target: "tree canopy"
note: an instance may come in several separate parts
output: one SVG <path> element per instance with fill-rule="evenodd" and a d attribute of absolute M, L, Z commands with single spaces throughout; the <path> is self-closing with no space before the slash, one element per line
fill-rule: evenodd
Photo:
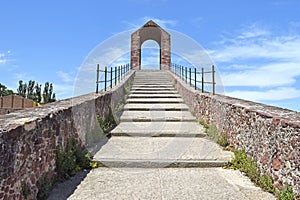
<path fill-rule="evenodd" d="M 0 83 L 0 96 L 7 96 L 12 94 L 17 94 L 25 98 L 31 99 L 32 100 L 38 103 L 47 103 L 56 101 L 53 85 L 52 83 L 46 82 L 44 85 L 44 87 L 36 81 L 30 80 L 26 83 L 21 80 L 20 79 L 18 88 L 16 93 L 12 90 L 8 89 L 5 85 Z"/>

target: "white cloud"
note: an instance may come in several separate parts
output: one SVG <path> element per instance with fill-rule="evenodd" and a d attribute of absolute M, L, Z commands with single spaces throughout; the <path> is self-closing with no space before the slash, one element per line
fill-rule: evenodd
<path fill-rule="evenodd" d="M 57 71 L 56 73 L 58 77 L 62 79 L 63 82 L 73 82 L 75 78 L 73 78 L 71 74 L 61 71 Z"/>
<path fill-rule="evenodd" d="M 59 99 L 63 99 L 72 97 L 74 92 L 74 85 L 68 84 L 53 84 L 54 91 L 56 95 L 56 98 Z"/>
<path fill-rule="evenodd" d="M 226 95 L 238 98 L 245 99 L 253 101 L 265 101 L 270 100 L 277 101 L 291 99 L 300 97 L 300 90 L 296 89 L 292 87 L 279 87 L 273 89 L 262 91 L 254 91 L 242 90 L 238 90 L 230 92 L 226 92 Z"/>
<path fill-rule="evenodd" d="M 143 18 L 144 22 L 145 23 L 149 21 L 150 20 L 154 21 L 156 23 L 163 28 L 167 28 L 176 26 L 177 25 L 177 21 L 175 20 L 165 19 L 161 19 L 148 16 L 147 16 Z"/>
<path fill-rule="evenodd" d="M 237 34 L 231 32 L 229 37 L 225 37 L 216 44 L 216 48 L 208 51 L 211 57 L 217 64 L 221 72 L 223 83 L 226 87 L 235 87 L 232 92 L 227 93 L 229 96 L 256 101 L 275 100 L 282 100 L 287 99 L 300 98 L 300 89 L 298 81 L 300 80 L 300 56 L 299 52 L 300 46 L 300 35 L 294 34 L 278 35 L 274 32 L 265 28 L 261 28 L 256 23 L 240 30 Z M 254 87 L 251 91 L 246 87 Z"/>
<path fill-rule="evenodd" d="M 0 53 L 0 64 L 5 64 L 7 60 L 5 58 L 5 54 L 4 53 Z"/>
<path fill-rule="evenodd" d="M 125 21 L 124 19 L 123 23 L 127 25 L 129 29 L 138 29 L 142 26 L 147 22 L 150 20 L 154 21 L 156 23 L 161 27 L 165 29 L 167 28 L 174 27 L 176 26 L 178 22 L 176 20 L 168 19 L 162 19 L 154 17 L 146 16 L 144 17 L 139 19 L 134 21 L 135 22 Z"/>
<path fill-rule="evenodd" d="M 240 65 L 238 71 L 223 72 L 221 75 L 223 82 L 224 86 L 248 86 L 265 87 L 269 87 L 289 85 L 296 83 L 296 79 L 300 74 L 300 65 L 295 63 L 291 63 L 285 62 L 287 63 L 270 63 L 259 67 L 251 66 L 246 66 Z M 244 67 L 244 69 L 241 68 Z"/>

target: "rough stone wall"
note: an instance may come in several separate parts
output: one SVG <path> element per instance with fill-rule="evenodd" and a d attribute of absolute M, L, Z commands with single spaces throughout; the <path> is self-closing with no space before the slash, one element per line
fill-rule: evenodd
<path fill-rule="evenodd" d="M 292 186 L 295 192 L 299 197 L 300 193 L 300 113 L 280 108 L 229 97 L 221 95 L 212 95 L 208 93 L 201 93 L 191 88 L 175 76 L 170 72 L 171 79 L 190 108 L 197 118 L 216 125 L 219 132 L 226 132 L 229 143 L 237 149 L 244 149 L 248 155 L 255 159 L 260 170 L 265 173 L 272 175 L 275 181 L 275 185 L 280 186 L 286 183 Z"/>
<path fill-rule="evenodd" d="M 35 199 L 38 192 L 37 181 L 43 174 L 47 174 L 51 178 L 55 174 L 56 160 L 56 151 L 58 146 L 65 148 L 68 141 L 73 138 L 84 148 L 92 144 L 87 144 L 87 135 L 94 131 L 97 125 L 95 116 L 104 117 L 108 115 L 110 106 L 115 106 L 119 100 L 124 96 L 124 86 L 134 77 L 134 70 L 118 86 L 109 91 L 96 94 L 93 93 L 44 105 L 44 106 L 24 110 L 5 115 L 0 117 L 0 199 L 24 199 L 22 191 L 26 186 L 30 191 L 30 195 L 27 199 Z M 90 147 L 91 151 L 94 147 Z"/>

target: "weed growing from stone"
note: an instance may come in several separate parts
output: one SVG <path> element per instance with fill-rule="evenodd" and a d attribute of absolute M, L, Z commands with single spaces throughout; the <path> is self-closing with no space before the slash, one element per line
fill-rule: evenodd
<path fill-rule="evenodd" d="M 217 127 L 213 124 L 206 124 L 204 120 L 200 118 L 199 123 L 204 126 L 205 130 L 205 131 L 207 134 L 209 136 L 216 142 L 221 146 L 223 147 L 227 147 L 229 145 L 226 134 L 225 132 L 221 132 L 219 135 L 218 132 Z"/>
<path fill-rule="evenodd" d="M 279 191 L 276 195 L 276 196 L 278 199 L 279 200 L 292 200 L 296 199 L 294 194 L 293 191 L 292 187 L 288 186 L 287 185 L 284 189 Z"/>
<path fill-rule="evenodd" d="M 273 178 L 271 176 L 264 174 L 261 173 L 257 167 L 256 161 L 253 159 L 248 157 L 245 151 L 243 150 L 236 150 L 232 148 L 228 148 L 235 153 L 234 154 L 234 159 L 225 166 L 225 168 L 228 168 L 236 170 L 240 170 L 240 171 L 245 173 L 251 180 L 255 184 L 261 188 L 265 191 L 271 193 L 275 193 L 275 188 L 273 184 L 274 182 Z M 276 197 L 280 200 L 293 200 L 295 199 L 292 187 L 288 186 L 283 189 L 284 190 L 278 190 L 280 191 L 276 192 Z"/>
<path fill-rule="evenodd" d="M 44 174 L 38 179 L 37 184 L 38 190 L 37 199 L 42 200 L 46 199 L 48 195 L 55 185 L 55 181 L 50 179 L 47 173 Z"/>
<path fill-rule="evenodd" d="M 75 140 L 76 139 L 74 139 L 69 142 L 68 143 L 66 148 L 65 151 L 62 151 L 61 148 L 58 148 L 57 153 L 56 169 L 57 175 L 57 180 L 59 181 L 63 181 L 69 178 L 74 175 L 79 170 L 86 169 L 90 169 L 92 160 L 88 152 L 82 150 L 77 144 Z"/>
<path fill-rule="evenodd" d="M 37 199 L 46 199 L 48 195 L 55 185 L 59 182 L 64 181 L 75 175 L 78 171 L 85 169 L 90 169 L 98 167 L 98 163 L 93 161 L 90 155 L 87 151 L 81 149 L 74 139 L 68 142 L 65 150 L 63 151 L 61 147 L 58 148 L 56 154 L 57 157 L 56 162 L 56 175 L 52 180 L 47 173 L 44 174 L 38 179 L 37 184 L 38 190 Z M 28 195 L 26 188 L 22 188 L 24 189 L 23 196 Z"/>
<path fill-rule="evenodd" d="M 108 135 L 110 131 L 110 129 L 116 125 L 117 124 L 116 122 L 111 108 L 110 107 L 108 116 L 106 116 L 103 120 L 102 118 L 98 118 L 98 120 L 99 124 L 105 135 Z"/>
<path fill-rule="evenodd" d="M 25 198 L 26 200 L 27 198 L 30 194 L 31 192 L 30 188 L 28 184 L 24 184 L 22 187 L 22 194 Z"/>

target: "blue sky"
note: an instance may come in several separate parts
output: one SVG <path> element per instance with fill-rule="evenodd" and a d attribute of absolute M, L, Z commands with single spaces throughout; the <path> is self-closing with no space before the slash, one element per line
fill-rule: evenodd
<path fill-rule="evenodd" d="M 1 24 L 0 35 L 0 82 L 16 91 L 19 79 L 26 81 L 32 79 L 42 83 L 49 81 L 54 83 L 54 89 L 59 99 L 70 97 L 74 94 L 74 83 L 81 65 L 92 50 L 104 41 L 121 32 L 139 28 L 148 20 L 152 19 L 164 28 L 178 31 L 190 37 L 203 47 L 217 66 L 227 95 L 269 104 L 300 111 L 300 0 L 268 0 L 260 1 L 256 0 L 246 1 L 230 0 L 226 1 L 218 0 L 203 1 L 199 0 L 190 1 L 152 0 L 139 0 L 109 1 L 95 0 L 83 1 L 67 0 L 63 1 L 53 0 L 38 1 L 34 0 L 23 1 L 9 0 L 1 0 L 0 13 Z"/>

